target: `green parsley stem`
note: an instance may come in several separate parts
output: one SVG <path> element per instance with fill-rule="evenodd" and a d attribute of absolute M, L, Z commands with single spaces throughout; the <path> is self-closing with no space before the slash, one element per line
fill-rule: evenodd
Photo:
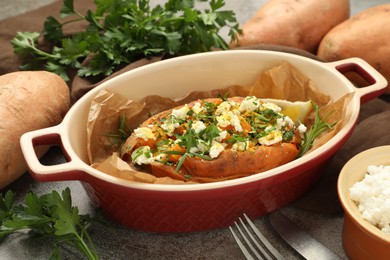
<path fill-rule="evenodd" d="M 83 21 L 85 18 L 83 16 L 79 18 L 66 21 L 61 24 L 62 26 L 76 22 Z"/>
<path fill-rule="evenodd" d="M 91 248 L 85 243 L 84 239 L 77 234 L 75 234 L 80 244 L 80 249 L 89 260 L 95 260 L 99 259 L 98 254 L 97 256 L 96 250 L 89 236 L 83 227 L 81 227 L 82 229 L 82 234 L 86 237 L 88 241 L 91 246 Z M 92 252 L 91 250 L 92 248 Z"/>
<path fill-rule="evenodd" d="M 46 52 L 41 50 L 36 47 L 34 42 L 33 40 L 29 40 L 28 39 L 29 45 L 30 43 L 29 48 L 37 54 L 44 57 L 45 58 L 40 58 L 41 60 L 50 59 L 54 59 L 58 58 L 57 56 Z"/>

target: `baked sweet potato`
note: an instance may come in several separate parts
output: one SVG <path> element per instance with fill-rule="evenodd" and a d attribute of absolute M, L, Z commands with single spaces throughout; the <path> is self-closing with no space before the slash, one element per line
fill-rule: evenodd
<path fill-rule="evenodd" d="M 319 44 L 324 35 L 332 28 L 350 17 L 350 4 L 348 0 L 271 0 L 257 10 L 257 12 L 242 26 L 243 35 L 238 35 L 238 42 L 232 45 L 232 47 L 262 44 L 272 44 L 293 47 L 316 53 Z"/>
<path fill-rule="evenodd" d="M 189 180 L 200 182 L 208 182 L 241 177 L 268 170 L 289 162 L 295 159 L 298 155 L 302 128 L 297 126 L 290 118 L 280 113 L 280 107 L 270 102 L 266 102 L 254 97 L 236 97 L 232 98 L 216 98 L 194 101 L 188 104 L 165 111 L 151 117 L 139 126 L 126 141 L 121 150 L 123 159 L 133 164 L 146 168 L 154 175 L 158 177 L 167 176 L 184 181 Z"/>
<path fill-rule="evenodd" d="M 328 32 L 323 39 L 320 44 L 317 55 L 325 61 L 334 61 L 352 57 L 359 57 L 366 61 L 376 69 L 390 82 L 390 44 L 389 40 L 390 30 L 390 3 L 369 8 L 353 16 L 349 19 L 338 25 Z M 390 87 L 388 87 L 385 93 L 390 94 Z"/>
<path fill-rule="evenodd" d="M 11 183 L 25 173 L 27 169 L 19 142 L 20 136 L 26 132 L 48 127 L 60 123 L 63 117 L 69 108 L 70 104 L 70 98 L 69 89 L 66 83 L 56 74 L 44 71 L 22 71 L 5 74 L 0 77 L 0 130 L 1 134 L 0 143 L 0 189 Z M 47 151 L 47 147 L 41 146 L 37 148 L 37 154 L 40 158 Z"/>

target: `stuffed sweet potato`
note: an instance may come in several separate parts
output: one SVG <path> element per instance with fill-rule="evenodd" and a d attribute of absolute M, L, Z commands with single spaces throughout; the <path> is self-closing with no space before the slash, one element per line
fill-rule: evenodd
<path fill-rule="evenodd" d="M 241 177 L 268 170 L 289 162 L 298 157 L 301 136 L 306 129 L 304 125 L 294 122 L 287 116 L 281 114 L 281 108 L 276 104 L 251 96 L 247 97 L 222 98 L 213 98 L 194 101 L 188 104 L 165 111 L 151 117 L 134 130 L 122 147 L 122 158 L 135 166 L 145 168 L 157 177 L 168 176 L 172 178 L 185 181 L 210 182 Z"/>

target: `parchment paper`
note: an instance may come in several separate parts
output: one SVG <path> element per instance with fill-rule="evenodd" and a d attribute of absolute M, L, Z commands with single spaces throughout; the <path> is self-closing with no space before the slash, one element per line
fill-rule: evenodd
<path fill-rule="evenodd" d="M 283 62 L 279 65 L 264 71 L 259 71 L 259 76 L 253 84 L 246 86 L 237 85 L 203 92 L 192 92 L 183 97 L 177 97 L 173 99 L 154 95 L 145 97 L 139 100 L 131 100 L 111 91 L 104 89 L 95 97 L 91 105 L 87 126 L 88 140 L 88 156 L 92 167 L 111 175 L 131 181 L 151 183 L 184 183 L 167 177 L 157 178 L 150 174 L 138 171 L 135 167 L 122 160 L 118 155 L 119 147 L 109 145 L 114 141 L 107 135 L 118 132 L 119 116 L 125 116 L 127 124 L 133 130 L 152 115 L 171 108 L 185 104 L 197 99 L 214 98 L 219 94 L 223 95 L 227 92 L 229 97 L 238 96 L 255 96 L 259 98 L 267 98 L 282 99 L 292 101 L 303 101 L 312 100 L 320 109 L 321 118 L 331 112 L 327 119 L 327 123 L 337 122 L 334 129 L 317 138 L 311 151 L 328 141 L 339 131 L 343 124 L 345 109 L 352 98 L 353 93 L 347 94 L 335 102 L 327 95 L 318 91 L 311 80 L 296 68 L 287 62 Z M 313 112 L 304 124 L 309 128 L 314 118 Z"/>

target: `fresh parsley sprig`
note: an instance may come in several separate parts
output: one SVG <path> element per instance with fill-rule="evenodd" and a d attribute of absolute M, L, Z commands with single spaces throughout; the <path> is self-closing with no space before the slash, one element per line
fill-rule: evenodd
<path fill-rule="evenodd" d="M 232 41 L 236 40 L 236 35 L 241 32 L 233 11 L 221 10 L 225 4 L 223 0 L 168 0 L 163 6 L 159 5 L 151 7 L 148 0 L 95 0 L 96 10 L 90 10 L 84 15 L 75 10 L 74 0 L 64 0 L 60 12 L 60 17 L 66 20 L 61 22 L 52 16 L 47 17 L 42 34 L 37 32 L 18 32 L 11 42 L 15 53 L 25 61 L 20 69 L 27 70 L 45 69 L 58 74 L 69 81 L 69 68 L 76 70 L 79 76 L 83 77 L 98 76 L 108 76 L 121 67 L 141 58 L 157 55 L 163 55 L 168 57 L 209 51 L 214 48 L 227 49 L 228 45 L 220 34 L 220 30 L 227 27 Z M 71 35 L 64 35 L 67 24 L 82 22 L 87 23 L 86 29 Z M 52 47 L 50 51 L 41 49 L 38 44 L 41 34 Z M 209 2 L 209 7 L 202 11 L 196 9 L 195 2 Z"/>
<path fill-rule="evenodd" d="M 313 102 L 312 101 L 312 105 L 315 112 L 315 116 L 314 123 L 310 128 L 304 135 L 303 141 L 301 145 L 300 151 L 298 155 L 298 158 L 302 156 L 309 151 L 312 147 L 315 139 L 320 136 L 320 135 L 326 131 L 333 129 L 337 122 L 332 122 L 334 123 L 329 124 L 325 122 L 327 118 L 331 115 L 331 112 L 326 115 L 322 118 L 320 117 L 318 105 L 317 105 Z"/>
<path fill-rule="evenodd" d="M 84 254 L 88 260 L 93 260 L 98 259 L 97 252 L 86 229 L 91 220 L 90 215 L 80 215 L 78 208 L 72 205 L 70 189 L 68 188 L 62 191 L 61 195 L 56 191 L 39 196 L 31 191 L 25 195 L 25 204 L 15 205 L 15 193 L 11 191 L 6 192 L 4 196 L 0 193 L 0 242 L 4 240 L 7 236 L 13 233 L 24 230 L 31 230 L 36 234 L 48 236 L 54 238 L 53 246 L 54 250 L 53 254 L 53 258 L 58 258 L 61 254 L 58 246 L 61 244 L 66 244 L 75 248 Z"/>

